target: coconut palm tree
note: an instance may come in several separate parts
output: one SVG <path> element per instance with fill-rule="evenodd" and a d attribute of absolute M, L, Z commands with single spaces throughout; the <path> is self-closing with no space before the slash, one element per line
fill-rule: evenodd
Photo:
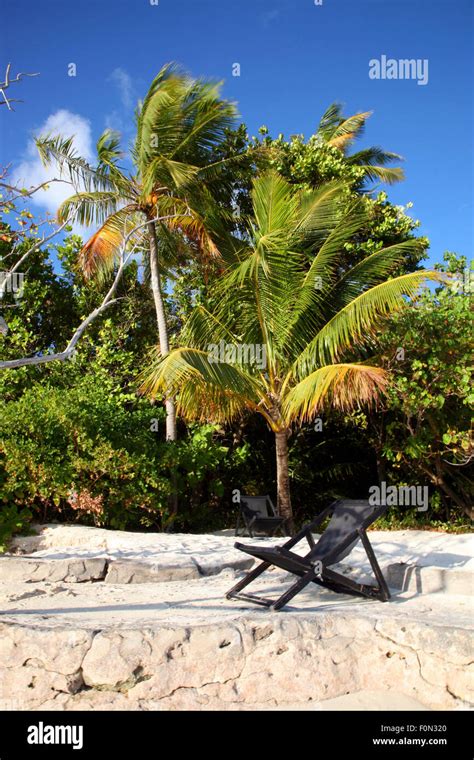
<path fill-rule="evenodd" d="M 395 153 L 386 151 L 377 146 L 372 146 L 352 154 L 347 153 L 349 148 L 357 138 L 361 136 L 364 130 L 366 122 L 372 112 L 361 112 L 348 117 L 343 116 L 342 107 L 339 103 L 333 103 L 327 108 L 320 121 L 316 134 L 321 140 L 330 146 L 340 150 L 349 165 L 358 166 L 364 170 L 364 177 L 366 181 L 377 180 L 390 184 L 400 181 L 404 179 L 404 171 L 399 167 L 390 167 L 386 165 L 397 160 L 402 160 L 401 156 Z"/>
<path fill-rule="evenodd" d="M 365 224 L 365 212 L 360 200 L 344 211 L 344 186 L 334 181 L 309 194 L 296 190 L 279 175 L 271 171 L 254 182 L 252 193 L 254 219 L 239 253 L 239 261 L 227 267 L 225 274 L 216 282 L 212 303 L 196 307 L 181 336 L 181 345 L 165 357 L 155 356 L 142 376 L 142 391 L 152 397 L 161 392 L 176 395 L 178 411 L 189 419 L 228 422 L 249 412 L 261 414 L 275 434 L 279 514 L 292 520 L 288 462 L 288 441 L 292 428 L 331 406 L 347 409 L 373 403 L 387 382 L 385 371 L 367 360 L 386 315 L 403 308 L 430 272 L 418 272 L 390 279 L 386 278 L 416 241 L 408 241 L 377 251 L 348 271 L 340 270 L 339 263 L 344 244 Z"/>
<path fill-rule="evenodd" d="M 148 254 L 148 268 L 156 313 L 161 356 L 169 352 L 169 338 L 163 294 L 163 275 L 167 273 L 166 264 L 176 264 L 176 254 L 185 250 L 206 260 L 218 256 L 219 218 L 211 191 L 227 161 L 215 162 L 212 157 L 216 147 L 234 123 L 236 112 L 234 105 L 220 98 L 220 84 L 193 79 L 170 63 L 158 73 L 136 115 L 136 138 L 131 154 L 134 170 L 127 174 L 121 165 L 120 135 L 107 129 L 97 142 L 97 164 L 92 166 L 75 152 L 73 139 L 49 135 L 36 140 L 43 163 L 56 162 L 78 189 L 76 193 L 64 201 L 58 211 L 58 219 L 65 220 L 74 212 L 78 223 L 100 227 L 81 249 L 80 262 L 87 276 L 104 275 L 115 267 L 122 242 L 137 227 L 146 231 Z M 176 418 L 174 400 L 168 395 L 166 399 L 166 440 L 176 440 Z"/>

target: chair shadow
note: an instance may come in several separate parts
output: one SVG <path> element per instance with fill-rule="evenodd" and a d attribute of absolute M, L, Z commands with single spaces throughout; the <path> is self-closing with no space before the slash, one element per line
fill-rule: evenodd
<path fill-rule="evenodd" d="M 238 600 L 226 600 L 224 596 L 221 603 L 211 604 L 216 601 L 216 596 L 208 596 L 169 602 L 164 601 L 146 604 L 124 604 L 88 606 L 64 608 L 49 608 L 6 610 L 0 610 L 0 616 L 8 617 L 15 616 L 39 616 L 52 615 L 50 616 L 77 614 L 92 612 L 147 611 L 170 611 L 184 609 L 192 609 L 204 613 L 208 611 L 233 612 L 244 611 L 255 613 L 268 614 L 269 610 L 257 605 L 244 605 Z M 315 606 L 307 606 L 309 590 L 307 589 L 303 592 L 305 596 L 303 606 L 287 605 L 283 611 L 302 614 L 309 612 L 322 612 L 337 608 L 352 606 L 383 604 L 375 600 L 370 600 L 354 595 L 342 593 L 338 594 L 329 590 L 316 590 L 323 603 L 318 605 L 315 598 Z M 265 594 L 274 594 L 276 599 L 282 592 L 282 586 L 265 586 Z M 391 600 L 400 603 L 406 602 L 407 598 L 397 599 L 397 590 L 395 590 Z M 335 596 L 334 602 L 327 603 L 326 598 L 330 595 Z M 206 604 L 199 610 L 199 603 Z"/>

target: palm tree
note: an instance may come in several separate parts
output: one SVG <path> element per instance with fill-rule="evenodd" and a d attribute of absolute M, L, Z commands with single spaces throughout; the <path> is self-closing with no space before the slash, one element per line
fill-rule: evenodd
<path fill-rule="evenodd" d="M 359 198 L 344 212 L 344 185 L 333 181 L 309 194 L 297 190 L 273 171 L 255 180 L 252 193 L 254 220 L 242 245 L 238 262 L 230 265 L 216 284 L 212 303 L 196 307 L 181 336 L 181 346 L 165 357 L 155 356 L 142 376 L 142 391 L 152 397 L 161 392 L 176 395 L 179 412 L 189 419 L 228 422 L 249 412 L 261 414 L 275 434 L 279 514 L 292 521 L 288 463 L 288 440 L 293 426 L 308 420 L 327 406 L 349 409 L 374 402 L 387 381 L 384 370 L 368 362 L 368 352 L 374 349 L 376 335 L 387 315 L 402 308 L 430 273 L 418 272 L 386 280 L 403 255 L 417 242 L 411 240 L 378 251 L 346 271 L 339 266 L 343 246 L 365 222 L 364 207 Z"/>
<path fill-rule="evenodd" d="M 402 160 L 401 156 L 395 153 L 386 151 L 376 145 L 351 154 L 347 153 L 349 148 L 355 140 L 362 135 L 367 120 L 372 112 L 361 112 L 346 118 L 342 112 L 342 105 L 333 102 L 327 109 L 321 119 L 315 136 L 328 145 L 341 151 L 349 165 L 357 166 L 363 169 L 365 180 L 378 180 L 390 184 L 400 181 L 404 179 L 404 171 L 399 167 L 389 167 L 386 165 L 396 160 Z"/>
<path fill-rule="evenodd" d="M 89 276 L 108 274 L 116 265 L 118 253 L 126 237 L 138 226 L 146 229 L 148 253 L 148 268 L 155 307 L 161 356 L 166 356 L 169 350 L 169 336 L 163 294 L 164 265 L 176 263 L 176 256 L 183 248 L 205 260 L 218 256 L 219 219 L 211 191 L 227 161 L 215 162 L 212 157 L 216 147 L 234 123 L 236 112 L 234 105 L 220 98 L 220 85 L 190 78 L 175 65 L 169 64 L 158 73 L 136 115 L 137 133 L 131 156 L 135 169 L 131 175 L 118 165 L 123 155 L 120 149 L 120 135 L 107 129 L 97 141 L 97 166 L 92 166 L 75 152 L 72 138 L 48 135 L 37 140 L 37 146 L 44 164 L 56 162 L 79 190 L 62 204 L 58 211 L 58 218 L 65 221 L 72 212 L 81 224 L 99 226 L 98 230 L 82 248 L 80 259 L 85 274 Z M 176 417 L 174 400 L 169 394 L 166 399 L 166 440 L 176 440 Z"/>

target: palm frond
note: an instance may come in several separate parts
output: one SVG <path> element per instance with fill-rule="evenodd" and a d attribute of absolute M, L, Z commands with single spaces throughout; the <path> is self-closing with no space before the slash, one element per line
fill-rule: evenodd
<path fill-rule="evenodd" d="M 349 155 L 346 158 L 347 163 L 354 165 L 372 165 L 376 164 L 380 166 L 384 166 L 395 161 L 403 161 L 404 159 L 401 155 L 387 151 L 378 146 L 372 146 Z"/>
<path fill-rule="evenodd" d="M 176 395 L 176 401 L 179 411 L 185 418 L 205 420 L 212 416 L 223 421 L 229 421 L 246 409 L 256 407 L 261 398 L 257 381 L 246 373 L 242 367 L 222 362 L 213 362 L 211 352 L 185 347 L 181 347 L 162 358 L 158 351 L 149 367 L 144 370 L 140 378 L 141 383 L 140 391 L 153 399 L 159 394 Z"/>
<path fill-rule="evenodd" d="M 258 230 L 257 242 L 261 246 L 275 249 L 287 242 L 289 238 L 289 230 L 293 229 L 297 220 L 298 206 L 298 198 L 291 186 L 284 178 L 275 171 L 271 171 L 253 181 L 252 197 L 255 219 Z"/>
<path fill-rule="evenodd" d="M 160 215 L 168 215 L 172 217 L 163 222 L 172 231 L 179 231 L 196 244 L 199 252 L 203 258 L 204 262 L 209 259 L 220 259 L 220 253 L 214 241 L 204 214 L 189 206 L 186 199 L 169 196 L 162 196 L 159 200 L 158 206 Z"/>
<path fill-rule="evenodd" d="M 74 146 L 74 137 L 65 138 L 60 135 L 46 135 L 35 140 L 36 145 L 43 165 L 47 166 L 56 162 L 62 177 L 64 175 L 77 187 L 83 188 L 87 193 L 93 190 L 119 192 L 124 189 L 105 172 L 101 169 L 95 168 L 78 154 Z"/>
<path fill-rule="evenodd" d="M 110 129 L 106 129 L 99 138 L 96 145 L 97 153 L 100 165 L 111 167 L 115 167 L 123 154 L 120 149 L 120 134 L 116 131 Z"/>
<path fill-rule="evenodd" d="M 183 329 L 182 338 L 183 342 L 201 350 L 206 350 L 208 345 L 212 344 L 216 344 L 223 340 L 228 343 L 237 343 L 238 337 L 229 328 L 226 323 L 218 314 L 214 314 L 209 311 L 202 305 L 197 305 L 191 314 L 187 323 Z"/>
<path fill-rule="evenodd" d="M 123 156 L 120 146 L 120 134 L 114 130 L 106 129 L 99 138 L 96 145 L 98 160 L 97 170 L 101 173 L 106 174 L 115 185 L 128 197 L 134 195 L 133 188 L 133 183 L 125 175 L 118 163 Z"/>
<path fill-rule="evenodd" d="M 103 224 L 109 215 L 114 214 L 123 203 L 123 199 L 121 195 L 110 191 L 92 191 L 78 193 L 67 198 L 60 206 L 57 213 L 57 217 L 60 222 L 66 221 L 73 212 L 75 215 L 75 220 L 81 224 L 87 226 L 94 224 L 99 225 Z"/>
<path fill-rule="evenodd" d="M 329 294 L 336 283 L 340 268 L 340 263 L 344 253 L 344 245 L 353 238 L 367 220 L 367 213 L 362 203 L 358 201 L 349 207 L 320 246 L 306 273 L 299 276 L 299 286 L 295 288 L 295 294 L 290 313 L 286 315 L 285 323 L 282 327 L 282 339 L 287 345 L 292 347 L 293 356 L 298 355 L 304 348 L 325 321 L 327 313 L 327 301 L 332 302 Z"/>
<path fill-rule="evenodd" d="M 166 64 L 155 77 L 137 114 L 137 136 L 134 151 L 139 172 L 143 176 L 151 160 L 158 155 L 172 157 L 177 145 L 182 137 L 186 126 L 183 121 L 182 104 L 191 79 L 175 64 Z"/>
<path fill-rule="evenodd" d="M 191 82 L 186 93 L 183 105 L 184 117 L 189 126 L 176 148 L 172 157 L 176 158 L 185 156 L 191 150 L 192 154 L 200 153 L 204 155 L 209 155 L 216 145 L 226 136 L 226 132 L 234 126 L 237 114 L 235 105 L 221 98 L 220 92 L 222 83 L 211 82 L 200 79 Z"/>
<path fill-rule="evenodd" d="M 366 210 L 360 201 L 356 201 L 346 212 L 322 244 L 312 262 L 304 279 L 303 284 L 310 287 L 314 290 L 316 278 L 320 278 L 325 288 L 329 287 L 337 271 L 344 250 L 343 245 L 350 241 L 368 219 Z"/>
<path fill-rule="evenodd" d="M 382 368 L 356 363 L 343 363 L 321 367 L 304 378 L 287 393 L 283 407 L 283 411 L 289 425 L 294 421 L 302 422 L 310 420 L 328 406 L 332 406 L 347 411 L 374 403 L 386 386 L 388 381 L 387 373 Z"/>
<path fill-rule="evenodd" d="M 86 277 L 104 278 L 113 268 L 117 261 L 127 235 L 133 230 L 137 223 L 137 210 L 135 204 L 123 208 L 109 216 L 99 230 L 85 244 L 79 254 L 79 263 Z"/>
<path fill-rule="evenodd" d="M 404 259 L 408 255 L 416 253 L 419 249 L 419 242 L 416 238 L 382 248 L 366 257 L 347 271 L 336 283 L 331 294 L 331 300 L 339 305 L 345 305 L 362 292 L 385 280 Z"/>
<path fill-rule="evenodd" d="M 335 147 L 344 152 L 354 139 L 362 134 L 366 121 L 370 116 L 372 112 L 363 112 L 354 115 L 345 119 L 335 127 L 328 141 L 329 146 Z"/>
<path fill-rule="evenodd" d="M 406 305 L 406 299 L 415 295 L 422 283 L 428 279 L 439 280 L 439 274 L 432 271 L 420 271 L 388 280 L 367 290 L 352 300 L 336 313 L 322 328 L 296 361 L 294 368 L 295 376 L 301 379 L 318 367 L 337 361 L 344 351 L 353 350 L 376 332 L 383 318 L 393 312 L 398 311 Z"/>
<path fill-rule="evenodd" d="M 147 165 L 142 178 L 142 192 L 145 197 L 151 194 L 154 188 L 159 185 L 179 191 L 186 187 L 195 180 L 198 172 L 198 167 L 178 161 L 174 161 L 162 155 L 156 155 Z"/>
<path fill-rule="evenodd" d="M 343 121 L 342 110 L 342 105 L 336 102 L 330 104 L 321 118 L 318 126 L 317 133 L 323 140 L 328 141 L 334 132 L 335 128 Z"/>
<path fill-rule="evenodd" d="M 387 184 L 391 185 L 404 180 L 405 176 L 404 170 L 400 167 L 390 167 L 371 165 L 360 165 L 360 168 L 364 170 L 365 180 L 374 181 L 378 180 Z"/>
<path fill-rule="evenodd" d="M 334 180 L 325 183 L 311 193 L 301 196 L 299 218 L 295 227 L 295 232 L 298 237 L 302 232 L 305 240 L 310 246 L 320 243 L 336 226 L 344 212 L 344 192 L 347 186 L 345 182 Z"/>

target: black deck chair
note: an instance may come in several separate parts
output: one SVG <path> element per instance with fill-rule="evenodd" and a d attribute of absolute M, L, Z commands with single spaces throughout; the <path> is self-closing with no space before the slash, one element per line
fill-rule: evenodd
<path fill-rule="evenodd" d="M 242 521 L 243 523 L 242 531 L 247 531 L 249 536 L 253 538 L 255 532 L 262 532 L 273 537 L 279 530 L 282 535 L 286 535 L 285 530 L 286 519 L 277 516 L 276 511 L 269 495 L 259 496 L 240 495 L 240 510 L 238 516 L 235 536 L 239 536 L 239 531 Z"/>
<path fill-rule="evenodd" d="M 251 546 L 236 543 L 235 547 L 261 560 L 260 564 L 249 572 L 226 595 L 228 599 L 236 598 L 255 603 L 277 610 L 281 609 L 297 594 L 311 582 L 321 585 L 337 592 L 356 594 L 386 602 L 391 595 L 370 543 L 366 531 L 387 509 L 386 505 L 370 505 L 368 501 L 352 500 L 338 500 L 325 509 L 319 516 L 283 545 L 275 547 Z M 278 599 L 274 600 L 240 592 L 273 564 L 299 577 Z M 360 539 L 367 555 L 378 585 L 364 585 L 333 570 L 331 566 L 339 562 L 350 553 Z M 332 514 L 331 521 L 316 543 L 313 537 L 312 531 Z M 307 540 L 310 550 L 306 555 L 301 556 L 290 550 L 303 539 Z"/>

